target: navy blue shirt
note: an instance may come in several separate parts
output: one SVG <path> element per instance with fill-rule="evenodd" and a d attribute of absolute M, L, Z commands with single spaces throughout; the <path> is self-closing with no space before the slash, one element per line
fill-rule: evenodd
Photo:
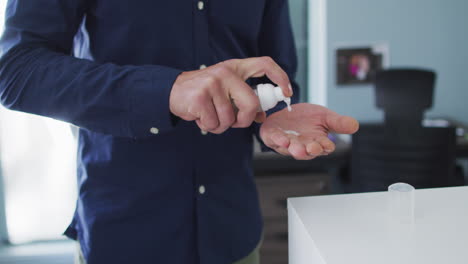
<path fill-rule="evenodd" d="M 220 135 L 203 135 L 195 123 L 179 120 L 170 114 L 168 104 L 171 87 L 181 71 L 193 70 L 233 58 L 271 56 L 293 79 L 296 68 L 295 51 L 286 0 L 206 0 L 202 2 L 190 0 L 8 0 L 5 31 L 1 41 L 2 57 L 0 61 L 0 101 L 8 108 L 63 120 L 79 127 L 78 168 L 79 194 L 75 216 L 66 234 L 80 241 L 84 255 L 89 264 L 116 263 L 160 263 L 183 264 L 199 263 L 228 264 L 247 256 L 259 243 L 262 231 L 262 222 L 252 171 L 252 136 L 259 127 L 254 125 L 244 129 L 231 129 Z"/>

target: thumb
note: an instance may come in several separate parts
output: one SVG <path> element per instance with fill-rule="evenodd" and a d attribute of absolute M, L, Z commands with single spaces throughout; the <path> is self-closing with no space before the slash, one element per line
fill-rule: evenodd
<path fill-rule="evenodd" d="M 340 134 L 354 134 L 359 128 L 359 124 L 357 120 L 349 116 L 346 116 L 340 115 L 330 110 L 327 114 L 326 119 L 326 125 L 331 132 L 334 132 Z"/>

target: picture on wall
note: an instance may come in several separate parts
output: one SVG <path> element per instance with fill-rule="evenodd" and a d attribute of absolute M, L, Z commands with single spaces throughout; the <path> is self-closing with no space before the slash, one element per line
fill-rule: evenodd
<path fill-rule="evenodd" d="M 381 49 L 377 49 L 374 47 L 362 47 L 358 48 L 338 48 L 336 51 L 336 81 L 338 85 L 368 84 L 372 83 L 375 72 L 384 68 L 384 63 L 386 54 Z"/>

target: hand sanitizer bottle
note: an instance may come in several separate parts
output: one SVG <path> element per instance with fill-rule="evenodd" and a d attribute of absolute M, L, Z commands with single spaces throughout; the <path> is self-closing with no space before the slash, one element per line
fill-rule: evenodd
<path fill-rule="evenodd" d="M 265 84 L 261 84 L 257 85 L 254 91 L 257 95 L 259 97 L 261 108 L 262 111 L 266 111 L 276 106 L 280 101 L 284 101 L 287 105 L 289 111 L 291 111 L 292 110 L 290 105 L 291 103 L 291 98 L 289 97 L 284 96 L 283 92 L 281 88 L 282 87 L 272 85 L 272 84 L 267 83 Z"/>

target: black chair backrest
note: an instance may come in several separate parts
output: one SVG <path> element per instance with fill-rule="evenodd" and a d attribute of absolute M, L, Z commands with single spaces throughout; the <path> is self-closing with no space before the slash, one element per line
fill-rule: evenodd
<path fill-rule="evenodd" d="M 375 86 L 376 106 L 384 110 L 386 123 L 405 123 L 413 125 L 416 124 L 421 124 L 424 111 L 432 106 L 435 80 L 437 76 L 433 71 L 414 69 L 390 69 L 377 72 L 375 76 Z"/>
<path fill-rule="evenodd" d="M 454 172 L 455 166 L 455 152 L 456 136 L 454 127 L 421 127 L 408 129 L 402 126 L 396 127 L 391 127 L 384 125 L 361 125 L 360 130 L 353 137 L 351 161 L 351 192 L 385 191 L 389 185 L 398 182 L 406 182 L 417 188 L 426 188 L 450 186 L 456 185 Z"/>

